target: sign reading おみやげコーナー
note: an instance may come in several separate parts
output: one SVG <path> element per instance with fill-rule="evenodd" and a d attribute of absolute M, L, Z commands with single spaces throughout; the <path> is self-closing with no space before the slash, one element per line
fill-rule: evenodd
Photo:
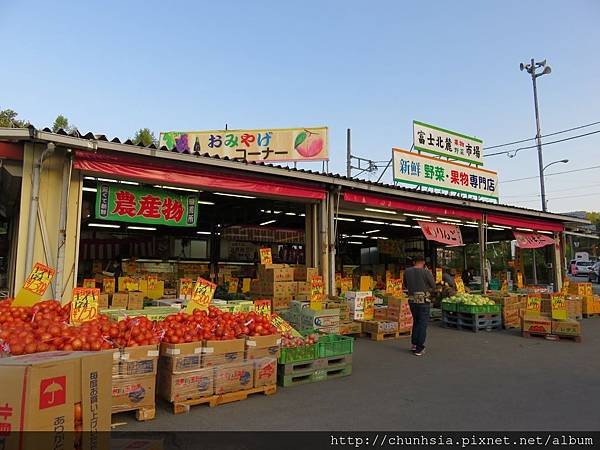
<path fill-rule="evenodd" d="M 441 159 L 425 156 L 399 149 L 393 149 L 393 174 L 395 182 L 407 183 L 413 185 L 435 188 L 495 199 L 499 198 L 498 177 L 496 172 L 491 171 Z"/>
<path fill-rule="evenodd" d="M 204 131 L 173 131 L 160 133 L 159 146 L 174 150 L 180 153 L 208 154 L 212 156 L 235 158 L 251 161 L 314 161 L 328 160 L 328 130 L 326 126 L 317 128 L 263 129 L 257 130 L 226 130 Z"/>
<path fill-rule="evenodd" d="M 417 121 L 413 121 L 413 144 L 415 149 L 424 152 L 452 159 L 479 165 L 483 165 L 483 141 L 477 138 L 458 133 L 431 125 Z"/>
<path fill-rule="evenodd" d="M 99 183 L 97 187 L 96 202 L 96 218 L 100 219 L 133 223 L 139 223 L 170 226 L 195 226 L 197 221 L 198 199 L 197 194 L 177 194 L 162 190 L 117 184 Z"/>

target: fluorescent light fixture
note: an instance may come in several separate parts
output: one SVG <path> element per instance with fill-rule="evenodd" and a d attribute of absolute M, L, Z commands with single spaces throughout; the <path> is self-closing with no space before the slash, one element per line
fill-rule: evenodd
<path fill-rule="evenodd" d="M 243 198 L 250 199 L 254 199 L 257 197 L 244 195 L 226 193 L 218 192 L 214 192 L 215 195 L 225 196 L 232 197 Z"/>
<path fill-rule="evenodd" d="M 132 226 L 127 226 L 127 229 L 136 230 L 140 230 L 155 231 L 158 229 L 154 227 Z"/>
<path fill-rule="evenodd" d="M 421 227 L 417 225 L 411 227 L 415 229 L 420 229 Z"/>
<path fill-rule="evenodd" d="M 368 236 L 362 235 L 350 235 L 351 238 L 361 238 L 365 239 L 369 237 Z"/>
<path fill-rule="evenodd" d="M 376 229 L 374 230 L 366 231 L 365 234 L 369 234 L 379 232 L 382 230 Z"/>
<path fill-rule="evenodd" d="M 387 237 L 377 236 L 372 236 L 371 239 L 382 240 L 388 240 L 388 238 Z"/>
<path fill-rule="evenodd" d="M 441 223 L 446 224 L 458 226 L 463 224 L 460 223 L 450 222 L 446 221 L 442 221 Z"/>
<path fill-rule="evenodd" d="M 388 225 L 396 227 L 399 227 L 410 228 L 411 226 L 407 224 L 399 223 L 389 223 Z"/>
<path fill-rule="evenodd" d="M 437 221 L 433 220 L 420 218 L 419 219 L 415 219 L 415 220 L 425 222 L 429 222 L 434 223 Z"/>
<path fill-rule="evenodd" d="M 263 226 L 271 224 L 276 222 L 276 220 L 270 220 L 262 223 L 260 223 L 260 226 Z"/>
<path fill-rule="evenodd" d="M 274 209 L 273 214 L 280 214 L 283 212 L 281 211 L 275 211 Z"/>
<path fill-rule="evenodd" d="M 285 215 L 290 216 L 296 216 L 297 214 L 293 212 L 288 212 L 286 213 L 285 214 Z"/>
<path fill-rule="evenodd" d="M 355 219 L 351 218 L 340 217 L 336 217 L 335 220 L 342 221 L 353 222 L 357 221 Z"/>
<path fill-rule="evenodd" d="M 206 201 L 200 201 L 199 199 L 198 204 L 209 205 L 215 205 L 215 203 L 214 202 Z"/>
<path fill-rule="evenodd" d="M 138 182 L 128 181 L 122 181 L 124 180 L 118 182 L 122 184 L 133 185 L 139 185 L 139 183 Z"/>
<path fill-rule="evenodd" d="M 469 224 L 465 224 L 462 226 L 473 228 L 479 228 L 478 225 Z"/>
<path fill-rule="evenodd" d="M 488 227 L 489 230 L 493 230 L 504 231 L 504 228 L 496 227 L 492 226 L 488 226 Z"/>
<path fill-rule="evenodd" d="M 94 177 L 86 176 L 85 175 L 84 180 L 90 180 L 94 181 L 97 179 Z"/>
<path fill-rule="evenodd" d="M 83 187 L 82 190 L 88 192 L 97 192 L 97 188 L 89 187 Z"/>
<path fill-rule="evenodd" d="M 500 243 L 500 241 L 491 241 L 486 243 L 487 245 L 496 244 Z"/>
<path fill-rule="evenodd" d="M 527 231 L 532 232 L 535 230 L 528 228 L 522 228 L 518 227 L 515 229 L 522 231 Z"/>
<path fill-rule="evenodd" d="M 97 181 L 106 182 L 111 182 L 116 183 L 119 181 L 115 179 L 98 178 L 97 177 Z"/>
<path fill-rule="evenodd" d="M 155 188 L 159 188 L 175 190 L 190 192 L 203 192 L 196 189 L 185 188 L 172 186 L 162 185 L 154 185 Z"/>
<path fill-rule="evenodd" d="M 195 233 L 202 235 L 211 235 L 211 232 L 209 231 L 198 231 Z"/>
<path fill-rule="evenodd" d="M 366 220 L 362 220 L 362 223 L 364 223 L 378 225 L 385 225 L 385 222 L 378 221 Z"/>
<path fill-rule="evenodd" d="M 354 241 L 349 241 L 346 243 L 351 244 L 357 245 L 361 245 L 363 244 L 362 242 Z"/>
<path fill-rule="evenodd" d="M 448 218 L 442 217 L 437 217 L 437 219 L 444 221 L 460 223 L 462 223 L 462 221 L 460 220 Z"/>
<path fill-rule="evenodd" d="M 93 223 L 89 223 L 88 226 L 91 227 L 110 228 L 120 228 L 120 225 L 109 224 Z"/>
<path fill-rule="evenodd" d="M 428 219 L 432 217 L 430 216 L 429 216 L 417 214 L 404 213 L 405 216 L 414 217 L 422 218 L 426 218 Z"/>
<path fill-rule="evenodd" d="M 537 233 L 547 234 L 549 235 L 553 235 L 553 232 L 548 231 L 544 231 L 538 230 Z"/>
<path fill-rule="evenodd" d="M 300 217 L 305 217 L 306 215 L 307 214 L 304 213 L 300 214 Z"/>
<path fill-rule="evenodd" d="M 466 223 L 472 225 L 477 225 L 477 226 L 479 225 L 478 222 L 471 221 L 467 221 Z"/>
<path fill-rule="evenodd" d="M 369 211 L 379 213 L 395 215 L 398 213 L 395 211 L 386 210 L 371 208 L 365 208 L 365 211 Z"/>

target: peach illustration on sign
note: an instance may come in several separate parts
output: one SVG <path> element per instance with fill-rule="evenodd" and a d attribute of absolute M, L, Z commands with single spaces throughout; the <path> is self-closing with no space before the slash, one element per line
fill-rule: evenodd
<path fill-rule="evenodd" d="M 308 158 L 314 157 L 318 155 L 323 149 L 324 145 L 324 140 L 318 133 L 312 132 L 308 130 L 304 130 L 297 135 L 295 139 L 294 146 L 295 150 L 301 155 Z"/>

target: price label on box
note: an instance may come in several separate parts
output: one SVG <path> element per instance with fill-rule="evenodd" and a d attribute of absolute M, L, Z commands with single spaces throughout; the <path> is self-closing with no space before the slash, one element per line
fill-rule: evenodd
<path fill-rule="evenodd" d="M 12 307 L 23 306 L 31 306 L 39 301 L 45 293 L 51 282 L 55 274 L 55 270 L 38 262 L 34 266 L 31 272 L 25 281 L 23 286 L 15 298 L 11 305 Z"/>
<path fill-rule="evenodd" d="M 195 309 L 205 310 L 206 311 L 212 300 L 217 286 L 213 283 L 200 277 L 199 276 L 194 287 L 191 298 L 186 308 L 187 314 L 192 314 Z"/>
<path fill-rule="evenodd" d="M 82 323 L 96 319 L 98 315 L 98 308 L 100 292 L 100 289 L 92 288 L 74 288 L 72 297 L 70 315 L 70 323 L 73 325 L 78 325 Z"/>
<path fill-rule="evenodd" d="M 271 248 L 260 248 L 259 253 L 260 251 L 260 263 L 263 265 L 273 264 L 272 257 L 272 253 Z"/>

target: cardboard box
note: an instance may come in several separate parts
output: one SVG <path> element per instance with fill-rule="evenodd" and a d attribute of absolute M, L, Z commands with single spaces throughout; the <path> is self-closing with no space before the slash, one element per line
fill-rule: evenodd
<path fill-rule="evenodd" d="M 374 312 L 373 316 L 374 320 L 387 320 L 387 315 L 388 307 L 386 306 L 377 306 L 374 308 Z"/>
<path fill-rule="evenodd" d="M 310 282 L 313 276 L 319 276 L 318 268 L 306 267 L 294 267 L 294 280 L 301 282 Z"/>
<path fill-rule="evenodd" d="M 398 331 L 398 322 L 378 320 L 378 321 L 372 320 L 374 321 L 366 321 L 362 322 L 362 331 L 372 333 L 378 334 L 385 333 L 394 333 Z"/>
<path fill-rule="evenodd" d="M 189 400 L 214 395 L 214 368 L 210 367 L 188 372 L 176 374 L 171 373 L 163 369 L 159 373 L 157 390 L 160 397 L 169 402 Z"/>
<path fill-rule="evenodd" d="M 202 358 L 203 342 L 197 342 L 178 344 L 165 343 L 163 342 L 160 347 L 159 371 L 165 371 L 174 374 L 196 371 L 202 367 Z"/>
<path fill-rule="evenodd" d="M 581 324 L 576 320 L 571 319 L 569 320 L 552 320 L 552 334 L 570 336 L 581 336 Z"/>
<path fill-rule="evenodd" d="M 552 330 L 552 322 L 550 318 L 542 315 L 537 317 L 530 314 L 525 314 L 521 320 L 521 325 L 522 331 L 537 334 L 551 334 Z"/>
<path fill-rule="evenodd" d="M 339 327 L 339 333 L 343 335 L 350 334 L 357 334 L 362 332 L 362 327 L 360 322 L 353 321 L 351 322 L 340 322 Z"/>
<path fill-rule="evenodd" d="M 106 294 L 101 294 L 99 295 L 98 306 L 99 309 L 106 309 L 109 307 L 110 299 L 110 295 L 105 293 Z"/>
<path fill-rule="evenodd" d="M 128 293 L 128 297 L 127 310 L 139 310 L 143 309 L 144 305 L 144 293 L 140 291 L 133 291 Z"/>
<path fill-rule="evenodd" d="M 207 367 L 233 363 L 238 363 L 244 359 L 245 347 L 245 339 L 232 339 L 234 340 L 214 341 L 204 341 L 202 353 L 202 367 Z"/>
<path fill-rule="evenodd" d="M 296 283 L 297 284 L 296 291 L 296 295 L 304 295 L 308 296 L 310 293 L 310 283 L 308 282 L 301 281 Z"/>
<path fill-rule="evenodd" d="M 113 378 L 119 378 L 136 376 L 137 377 L 142 376 L 155 375 L 157 371 L 159 351 L 158 345 L 145 345 L 147 346 L 127 347 L 122 349 L 112 350 L 113 361 L 112 366 L 112 374 Z"/>
<path fill-rule="evenodd" d="M 254 348 L 250 347 L 246 349 L 245 358 L 247 360 L 261 359 L 262 358 L 271 357 L 278 358 L 280 353 L 280 345 L 273 346 L 264 348 Z"/>
<path fill-rule="evenodd" d="M 372 297 L 372 291 L 368 290 L 369 291 L 347 291 L 346 294 L 346 299 L 349 300 L 363 299 L 368 297 Z"/>
<path fill-rule="evenodd" d="M 128 304 L 128 300 L 129 298 L 127 293 L 121 292 L 117 292 L 112 295 L 112 298 L 110 307 L 113 309 L 126 309 Z"/>
<path fill-rule="evenodd" d="M 129 377 L 118 379 L 113 379 L 112 390 L 112 412 L 126 411 L 133 409 L 138 409 L 142 407 L 153 407 L 155 404 L 155 389 L 156 375 L 152 375 L 139 377 Z"/>
<path fill-rule="evenodd" d="M 290 302 L 289 309 L 294 312 L 301 313 L 303 309 L 307 309 L 310 307 L 310 303 L 306 301 L 304 301 L 294 300 Z"/>
<path fill-rule="evenodd" d="M 405 305 L 408 306 L 408 298 L 404 297 L 388 296 L 387 299 L 387 306 L 390 308 L 402 308 L 404 304 Z"/>
<path fill-rule="evenodd" d="M 2 405 L 2 422 L 9 425 L 11 432 L 6 438 L 3 448 L 56 448 L 54 439 L 59 439 L 63 448 L 73 448 L 73 433 L 67 433 L 74 430 L 74 408 L 76 403 L 82 403 L 82 431 L 90 431 L 82 436 L 84 449 L 92 448 L 90 439 L 100 439 L 103 431 L 110 431 L 111 417 L 111 405 L 110 400 L 111 384 L 110 369 L 112 355 L 108 352 L 46 352 L 14 357 L 0 358 L 0 405 Z M 51 433 L 35 434 L 29 433 L 19 434 L 18 431 L 47 431 Z M 47 442 L 42 443 L 36 439 L 51 439 L 51 445 Z M 30 443 L 29 439 L 37 440 L 37 446 Z M 19 445 L 19 438 L 25 440 Z"/>
<path fill-rule="evenodd" d="M 294 268 L 286 267 L 273 267 L 277 265 L 271 265 L 269 266 L 261 266 L 258 277 L 261 281 L 272 282 L 294 282 Z"/>
<path fill-rule="evenodd" d="M 272 298 L 272 310 L 274 311 L 278 311 L 286 309 L 289 309 L 290 305 L 293 300 L 293 296 L 288 294 L 284 295 L 274 295 Z"/>
<path fill-rule="evenodd" d="M 219 365 L 214 368 L 214 372 L 215 376 L 214 381 L 215 393 L 217 395 L 229 392 L 234 392 L 252 388 L 254 384 L 254 362 L 241 361 L 232 363 Z"/>
<path fill-rule="evenodd" d="M 246 337 L 245 344 L 247 349 L 256 349 L 267 348 L 281 345 L 281 335 L 277 333 L 277 334 L 261 336 L 252 336 Z"/>
<path fill-rule="evenodd" d="M 334 326 L 339 327 L 340 320 L 339 315 L 339 310 L 335 309 L 324 309 L 319 311 L 308 309 L 303 309 L 301 316 L 301 327 L 318 329 L 324 327 L 330 327 Z"/>
<path fill-rule="evenodd" d="M 265 358 L 255 359 L 254 362 L 254 387 L 266 386 L 275 385 L 277 381 L 277 357 L 263 357 Z"/>

